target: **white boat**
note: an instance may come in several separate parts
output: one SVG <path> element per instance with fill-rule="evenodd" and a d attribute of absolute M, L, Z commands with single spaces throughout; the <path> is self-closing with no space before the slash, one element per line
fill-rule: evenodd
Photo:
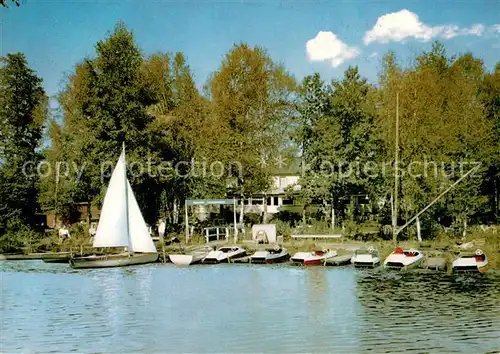
<path fill-rule="evenodd" d="M 369 248 L 362 248 L 355 251 L 353 257 L 351 258 L 351 262 L 355 267 L 364 268 L 373 268 L 379 265 L 380 261 L 379 254 L 378 250 L 371 247 Z"/>
<path fill-rule="evenodd" d="M 175 254 L 169 255 L 171 262 L 178 266 L 186 266 L 198 263 L 202 261 L 213 249 L 211 246 L 205 245 L 206 246 L 197 247 L 187 251 L 186 254 Z"/>
<path fill-rule="evenodd" d="M 113 248 L 126 247 L 126 252 L 118 254 L 102 255 L 95 255 L 84 257 L 74 257 L 69 260 L 72 268 L 91 268 L 112 267 L 134 265 L 155 262 L 159 256 L 141 212 L 126 174 L 125 145 L 112 174 L 105 197 L 96 233 L 93 242 L 93 248 Z"/>
<path fill-rule="evenodd" d="M 268 248 L 264 250 L 256 251 L 250 258 L 250 263 L 264 263 L 269 264 L 283 262 L 288 260 L 290 256 L 286 248 L 282 248 L 278 246 L 274 248 Z"/>
<path fill-rule="evenodd" d="M 486 271 L 488 265 L 488 261 L 487 257 L 482 250 L 478 249 L 473 253 L 466 253 L 460 254 L 458 258 L 452 262 L 452 268 L 454 272 L 478 272 L 482 273 Z"/>
<path fill-rule="evenodd" d="M 316 250 L 309 252 L 297 252 L 291 257 L 291 261 L 295 263 L 300 263 L 306 266 L 315 265 L 320 265 L 324 264 L 327 259 L 337 256 L 337 252 L 333 250 L 326 249 L 322 250 Z"/>
<path fill-rule="evenodd" d="M 401 269 L 406 269 L 414 267 L 420 264 L 423 258 L 423 254 L 419 251 L 414 249 L 410 249 L 404 250 L 398 246 L 384 261 L 384 268 Z"/>
<path fill-rule="evenodd" d="M 216 250 L 209 252 L 207 256 L 202 260 L 202 263 L 228 263 L 231 259 L 236 258 L 242 257 L 246 255 L 246 251 L 244 248 L 234 245 L 236 246 L 227 246 L 221 247 Z"/>

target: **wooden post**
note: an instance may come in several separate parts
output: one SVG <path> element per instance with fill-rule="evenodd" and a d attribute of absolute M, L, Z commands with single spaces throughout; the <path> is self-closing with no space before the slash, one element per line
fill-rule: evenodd
<path fill-rule="evenodd" d="M 166 263 L 166 257 L 165 246 L 164 237 L 164 233 L 161 235 L 159 235 L 160 241 L 162 245 L 163 262 L 164 263 Z"/>
<path fill-rule="evenodd" d="M 234 242 L 237 243 L 238 241 L 237 221 L 236 216 L 236 200 L 233 196 L 233 209 L 234 227 Z"/>
<path fill-rule="evenodd" d="M 332 232 L 335 228 L 335 211 L 333 203 L 333 202 L 332 200 L 331 211 L 331 217 L 332 219 L 331 224 Z"/>
<path fill-rule="evenodd" d="M 417 238 L 419 242 L 422 242 L 421 234 L 421 230 L 419 218 L 417 216 L 416 220 L 417 234 Z"/>
<path fill-rule="evenodd" d="M 185 227 L 186 239 L 186 243 L 189 243 L 189 230 L 188 213 L 188 209 L 187 199 L 185 202 Z"/>

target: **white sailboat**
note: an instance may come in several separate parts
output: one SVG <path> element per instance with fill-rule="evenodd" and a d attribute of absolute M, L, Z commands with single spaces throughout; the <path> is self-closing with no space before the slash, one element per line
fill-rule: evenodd
<path fill-rule="evenodd" d="M 158 254 L 131 187 L 126 175 L 125 145 L 112 174 L 104 200 L 99 222 L 93 243 L 93 248 L 105 248 L 126 247 L 127 251 L 119 254 L 101 255 L 95 255 L 84 257 L 74 257 L 69 261 L 72 268 L 91 268 L 112 267 L 151 263 L 157 261 Z"/>

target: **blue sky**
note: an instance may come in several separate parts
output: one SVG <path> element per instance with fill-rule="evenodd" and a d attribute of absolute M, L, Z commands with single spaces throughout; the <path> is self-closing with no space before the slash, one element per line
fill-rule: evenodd
<path fill-rule="evenodd" d="M 362 74 L 372 82 L 376 80 L 381 56 L 389 50 L 395 50 L 403 64 L 414 54 L 430 47 L 434 39 L 442 40 L 451 55 L 470 51 L 483 59 L 487 68 L 491 70 L 500 57 L 500 2 L 495 0 L 485 1 L 332 1 L 328 2 L 310 1 L 150 1 L 122 1 L 74 0 L 70 1 L 44 0 L 25 0 L 19 8 L 0 9 L 1 23 L 1 55 L 11 52 L 24 52 L 31 65 L 43 79 L 47 94 L 55 95 L 63 86 L 66 75 L 72 72 L 74 65 L 87 56 L 95 56 L 94 44 L 108 35 L 118 20 L 123 20 L 134 33 L 138 45 L 145 54 L 182 51 L 187 57 L 197 83 L 201 87 L 210 73 L 217 69 L 224 54 L 236 43 L 241 42 L 265 47 L 273 59 L 282 63 L 298 79 L 317 71 L 326 79 L 340 77 L 348 65 L 358 65 Z"/>

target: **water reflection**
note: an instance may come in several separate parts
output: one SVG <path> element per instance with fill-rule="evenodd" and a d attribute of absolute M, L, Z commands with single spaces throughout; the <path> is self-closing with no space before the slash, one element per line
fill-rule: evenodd
<path fill-rule="evenodd" d="M 356 281 L 359 301 L 364 309 L 360 312 L 362 328 L 360 341 L 363 346 L 374 343 L 391 351 L 398 351 L 402 344 L 408 350 L 422 351 L 461 352 L 469 350 L 480 352 L 498 350 L 500 334 L 500 314 L 498 278 L 457 276 L 438 273 L 395 273 L 369 272 L 359 274 Z"/>
<path fill-rule="evenodd" d="M 438 273 L 390 273 L 378 271 L 360 271 L 347 267 L 342 268 L 226 265 L 179 268 L 169 265 L 150 265 L 126 268 L 74 271 L 66 265 L 37 262 L 2 262 L 1 271 L 0 334 L 3 352 L 47 352 L 53 350 L 60 352 L 212 352 L 265 353 L 288 352 L 355 353 L 368 351 L 383 352 L 498 352 L 500 332 L 500 273 L 481 277 L 455 276 Z"/>

